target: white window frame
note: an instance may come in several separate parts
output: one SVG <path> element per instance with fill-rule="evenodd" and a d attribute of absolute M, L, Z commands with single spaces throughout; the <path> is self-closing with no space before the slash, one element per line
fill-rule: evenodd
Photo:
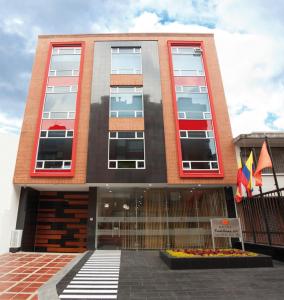
<path fill-rule="evenodd" d="M 76 94 L 76 97 L 75 98 L 77 98 L 78 89 L 78 85 L 72 85 L 58 86 L 54 86 L 48 85 L 46 88 L 45 98 L 44 100 L 44 104 L 45 106 L 46 96 L 48 94 L 65 94 L 72 93 Z M 76 117 L 76 111 L 43 111 L 42 114 L 42 119 L 52 119 L 56 120 L 75 119 Z M 58 87 L 64 87 L 68 88 L 68 91 L 66 92 L 57 92 L 56 89 Z M 56 113 L 64 114 L 67 116 L 65 117 L 55 117 L 57 118 L 52 117 L 52 114 Z M 76 100 L 75 105 L 75 109 L 76 107 L 77 99 Z"/>
<path fill-rule="evenodd" d="M 118 137 L 118 133 L 123 131 L 109 131 L 108 138 L 108 169 L 115 169 L 120 170 L 120 169 L 139 170 L 146 169 L 146 165 L 145 148 L 145 136 L 144 131 L 135 131 L 134 130 L 135 134 L 133 138 L 122 138 Z M 116 139 L 133 140 L 143 140 L 143 146 L 144 156 L 144 160 L 126 160 L 128 159 L 120 160 L 111 160 L 109 159 L 110 147 L 110 142 L 112 139 Z M 118 162 L 120 162 L 121 161 L 128 161 L 135 162 L 135 168 L 118 168 Z M 144 165 L 141 169 L 141 167 L 138 167 L 138 164 L 143 161 Z M 115 167 L 110 167 L 110 163 L 113 162 L 115 162 Z M 140 133 L 144 133 L 142 137 L 138 137 L 138 132 Z M 115 137 L 111 137 L 111 133 L 115 133 Z M 132 131 L 124 131 L 126 132 L 134 132 Z"/>
<path fill-rule="evenodd" d="M 202 53 L 203 52 L 201 48 L 199 47 L 188 46 L 184 46 L 182 47 L 171 47 L 171 55 L 184 55 L 201 56 L 201 61 L 203 69 L 204 70 L 200 71 L 193 69 L 174 69 L 174 65 L 173 68 L 174 76 L 185 77 L 204 77 L 205 75 L 203 58 Z M 181 73 L 186 71 L 191 72 L 193 73 L 190 75 L 185 75 Z M 188 53 L 180 51 L 182 50 L 180 49 L 187 49 L 189 50 Z"/>
<path fill-rule="evenodd" d="M 217 158 L 219 157 L 218 155 L 218 151 L 215 137 L 214 132 L 213 130 L 179 130 L 179 138 L 182 139 L 199 139 L 197 140 L 206 139 L 213 139 L 215 144 L 216 154 Z M 218 160 L 210 161 L 188 161 L 182 160 L 182 168 L 183 170 L 200 171 L 215 170 L 219 170 L 219 164 Z M 209 163 L 210 168 L 208 169 L 192 169 L 191 164 L 192 163 Z M 191 137 L 189 136 L 189 132 L 203 132 L 205 133 L 204 137 Z M 218 168 L 214 168 L 213 164 L 217 162 Z M 189 167 L 184 167 L 184 163 L 188 163 L 189 165 Z M 181 132 L 186 134 L 186 136 L 182 137 L 181 134 Z"/>
<path fill-rule="evenodd" d="M 137 74 L 143 74 L 142 65 L 142 54 L 141 47 L 137 46 L 127 46 L 123 47 L 111 47 L 111 74 L 115 75 L 118 74 L 126 75 Z M 120 70 L 122 70 L 121 68 L 119 69 L 113 69 L 112 66 L 112 60 L 113 60 L 112 56 L 113 54 L 117 55 L 118 54 L 124 55 L 125 54 L 140 54 L 140 68 L 138 69 L 132 68 L 128 69 L 122 69 L 124 70 L 130 70 L 130 72 L 128 73 L 121 73 Z M 124 48 L 123 49 L 127 48 L 132 49 L 132 52 L 126 53 L 127 52 L 121 53 L 120 54 L 120 49 Z"/>
<path fill-rule="evenodd" d="M 37 152 L 35 165 L 35 170 L 60 170 L 68 170 L 72 169 L 72 160 L 42 160 L 36 159 L 38 158 L 38 154 L 40 139 L 60 139 L 64 138 L 69 139 L 73 139 L 74 137 L 74 130 L 41 130 L 40 133 L 38 140 Z M 60 168 L 45 168 L 46 161 L 47 162 L 62 162 L 62 167 Z M 61 131 L 59 132 L 65 131 L 65 136 L 63 137 L 49 137 L 49 132 L 55 132 L 57 131 Z M 72 136 L 68 136 L 69 131 L 70 132 L 72 132 Z M 40 167 L 38 167 L 37 164 L 40 163 L 43 165 Z M 46 136 L 42 136 L 42 133 L 46 134 L 44 135 Z"/>
<path fill-rule="evenodd" d="M 111 110 L 111 99 L 112 95 L 121 94 L 134 94 L 141 95 L 142 103 L 142 110 L 134 110 L 134 118 L 143 118 L 144 116 L 144 104 L 143 91 L 143 87 L 137 86 L 124 86 L 126 87 L 120 86 L 110 87 L 109 109 L 109 117 L 112 118 L 132 118 L 130 117 L 119 117 L 119 112 L 131 112 L 133 111 L 125 110 Z M 131 91 L 132 90 L 126 91 L 122 91 L 127 88 L 130 89 L 134 89 Z"/>
<path fill-rule="evenodd" d="M 79 69 L 75 69 L 59 70 L 54 70 L 50 68 L 52 57 L 52 56 L 69 55 L 80 55 L 81 58 L 82 47 L 73 47 L 75 48 L 69 47 L 56 47 L 55 45 L 52 49 L 52 51 L 49 63 L 49 69 L 48 76 L 51 77 L 78 77 L 79 75 Z M 65 49 L 73 49 L 73 53 L 65 54 L 67 53 L 59 53 L 63 50 L 67 50 Z M 70 74 L 66 75 L 57 75 L 58 71 L 70 72 Z M 81 59 L 80 57 L 80 62 L 79 67 L 81 63 Z"/>

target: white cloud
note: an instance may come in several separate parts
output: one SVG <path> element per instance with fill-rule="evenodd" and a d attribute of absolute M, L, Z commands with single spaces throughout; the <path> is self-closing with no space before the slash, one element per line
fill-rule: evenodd
<path fill-rule="evenodd" d="M 9 116 L 1 112 L 0 115 L 0 132 L 7 133 L 11 132 L 13 133 L 18 134 L 22 124 L 22 119 Z"/>
<path fill-rule="evenodd" d="M 214 32 L 216 44 L 234 136 L 243 132 L 266 130 L 273 128 L 284 130 L 284 83 L 284 20 L 282 14 L 284 7 L 284 0 L 276 0 L 272 3 L 265 0 L 200 0 L 196 1 L 190 0 L 139 0 L 126 2 L 97 2 L 95 6 L 88 1 L 68 5 L 68 11 L 62 11 L 62 18 L 55 17 L 55 12 L 66 6 L 65 0 L 58 2 L 53 2 L 47 7 L 40 2 L 28 1 L 29 5 L 34 8 L 29 12 L 21 12 L 19 8 L 11 6 L 10 2 L 3 8 L 0 23 L 0 30 L 11 36 L 15 35 L 24 41 L 24 50 L 27 52 L 35 50 L 36 37 L 40 32 L 51 33 L 63 33 L 67 30 L 74 34 L 76 30 L 83 32 L 189 32 Z M 0 114 L 0 128 L 19 127 L 21 122 L 7 124 L 9 118 Z M 13 90 L 13 82 L 3 81 L 0 86 L 9 91 Z M 269 113 L 278 117 L 270 123 L 265 121 Z M 80 8 L 84 14 L 84 18 L 77 19 L 77 12 Z M 25 68 L 25 74 L 21 82 L 25 82 L 28 75 Z M 14 78 L 19 78 L 20 71 L 16 70 Z M 49 15 L 43 10 L 48 9 Z M 23 102 L 26 97 L 22 94 Z"/>

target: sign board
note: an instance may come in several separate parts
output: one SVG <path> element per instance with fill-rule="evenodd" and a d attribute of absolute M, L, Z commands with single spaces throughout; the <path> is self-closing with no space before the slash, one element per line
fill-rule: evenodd
<path fill-rule="evenodd" d="M 215 248 L 215 243 L 214 238 L 218 237 L 233 238 L 239 238 L 242 242 L 242 246 L 243 244 L 242 232 L 239 218 L 215 218 L 210 220 L 211 224 L 212 239 L 213 245 L 214 250 Z"/>

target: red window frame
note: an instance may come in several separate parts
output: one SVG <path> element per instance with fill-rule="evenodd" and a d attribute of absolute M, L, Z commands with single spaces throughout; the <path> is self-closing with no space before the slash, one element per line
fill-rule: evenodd
<path fill-rule="evenodd" d="M 41 94 L 39 111 L 38 116 L 36 127 L 36 131 L 34 139 L 34 143 L 31 162 L 30 173 L 30 177 L 74 177 L 75 173 L 76 157 L 77 146 L 78 128 L 80 108 L 82 77 L 84 61 L 85 51 L 85 41 L 77 41 L 75 42 L 68 42 L 64 43 L 60 42 L 50 42 L 48 52 L 45 68 L 45 72 Z M 74 123 L 74 129 L 72 149 L 71 165 L 71 169 L 65 170 L 36 170 L 36 160 L 40 136 L 42 117 L 45 97 L 48 80 L 49 69 L 52 52 L 53 47 L 81 47 L 81 56 L 79 72 L 78 79 L 78 87 L 76 101 L 76 111 Z"/>
<path fill-rule="evenodd" d="M 170 75 L 171 84 L 172 92 L 173 106 L 175 122 L 176 130 L 176 138 L 177 150 L 179 169 L 179 177 L 204 178 L 209 178 L 211 177 L 216 178 L 220 178 L 224 177 L 224 173 L 222 157 L 218 131 L 217 126 L 216 116 L 212 99 L 213 98 L 207 64 L 205 52 L 204 45 L 203 41 L 183 41 L 169 40 L 167 42 L 169 59 Z M 205 77 L 208 91 L 208 96 L 211 110 L 212 120 L 212 125 L 214 133 L 218 160 L 219 170 L 191 170 L 183 170 L 182 163 L 182 155 L 180 137 L 179 133 L 180 127 L 178 116 L 177 101 L 176 96 L 174 75 L 173 68 L 172 54 L 171 48 L 175 46 L 178 47 L 187 46 L 191 46 L 200 47 L 202 50 L 202 56 L 204 68 Z"/>

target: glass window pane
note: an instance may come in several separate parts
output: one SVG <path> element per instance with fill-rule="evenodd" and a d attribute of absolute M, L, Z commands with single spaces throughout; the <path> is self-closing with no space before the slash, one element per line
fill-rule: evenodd
<path fill-rule="evenodd" d="M 37 160 L 71 160 L 72 149 L 72 145 L 73 139 L 59 138 L 56 139 L 52 138 L 48 138 L 44 139 L 40 139 L 39 143 L 38 154 Z"/>
<path fill-rule="evenodd" d="M 51 112 L 50 115 L 50 119 L 67 119 L 68 115 L 68 113 L 66 112 Z"/>
<path fill-rule="evenodd" d="M 191 169 L 210 169 L 210 163 L 204 162 L 192 162 L 191 165 Z"/>
<path fill-rule="evenodd" d="M 135 138 L 135 132 L 128 132 L 124 131 L 126 132 L 120 131 L 122 132 L 118 132 L 118 138 L 130 138 L 128 139 L 132 138 Z"/>
<path fill-rule="evenodd" d="M 79 69 L 80 61 L 80 55 L 53 55 L 51 58 L 50 66 L 50 70 L 77 70 Z"/>
<path fill-rule="evenodd" d="M 125 74 L 130 74 L 141 73 L 141 54 L 139 53 L 112 53 L 112 65 L 111 67 L 112 71 L 117 71 L 114 73 Z"/>
<path fill-rule="evenodd" d="M 207 94 L 197 94 L 177 93 L 177 99 L 178 111 L 181 112 L 188 112 L 192 113 L 186 116 L 187 118 L 198 119 L 203 119 L 203 112 L 210 112 L 210 108 L 208 96 Z"/>
<path fill-rule="evenodd" d="M 134 161 L 118 161 L 118 166 L 116 167 L 121 168 L 136 168 L 136 162 Z"/>
<path fill-rule="evenodd" d="M 51 168 L 58 169 L 63 167 L 63 162 L 61 161 L 46 161 L 44 167 L 46 169 Z"/>
<path fill-rule="evenodd" d="M 185 161 L 216 161 L 217 159 L 215 143 L 216 142 L 212 139 L 181 139 L 180 142 L 181 142 L 182 154 L 182 160 Z"/>
<path fill-rule="evenodd" d="M 204 131 L 188 131 L 188 137 L 191 138 L 206 138 L 206 132 Z"/>
<path fill-rule="evenodd" d="M 128 140 L 118 139 L 114 140 L 112 139 L 110 140 L 109 153 L 109 159 L 112 160 L 144 160 L 144 144 L 143 140 Z"/>
<path fill-rule="evenodd" d="M 142 101 L 142 95 L 133 94 L 129 93 L 127 94 L 119 93 L 115 93 L 117 94 L 112 94 L 110 100 L 110 111 L 111 111 L 110 115 L 116 117 L 141 117 L 143 108 Z"/>
<path fill-rule="evenodd" d="M 173 60 L 173 66 L 174 70 L 192 70 L 197 71 L 202 73 L 203 71 L 202 59 L 201 56 L 189 55 L 172 54 Z"/>
<path fill-rule="evenodd" d="M 44 107 L 44 112 L 53 111 L 57 112 L 68 111 L 75 111 L 76 105 L 76 93 L 68 93 L 66 94 L 46 94 L 45 102 Z"/>
<path fill-rule="evenodd" d="M 55 137 L 53 138 L 60 137 L 65 137 L 65 131 L 49 131 L 48 133 L 48 137 Z"/>

